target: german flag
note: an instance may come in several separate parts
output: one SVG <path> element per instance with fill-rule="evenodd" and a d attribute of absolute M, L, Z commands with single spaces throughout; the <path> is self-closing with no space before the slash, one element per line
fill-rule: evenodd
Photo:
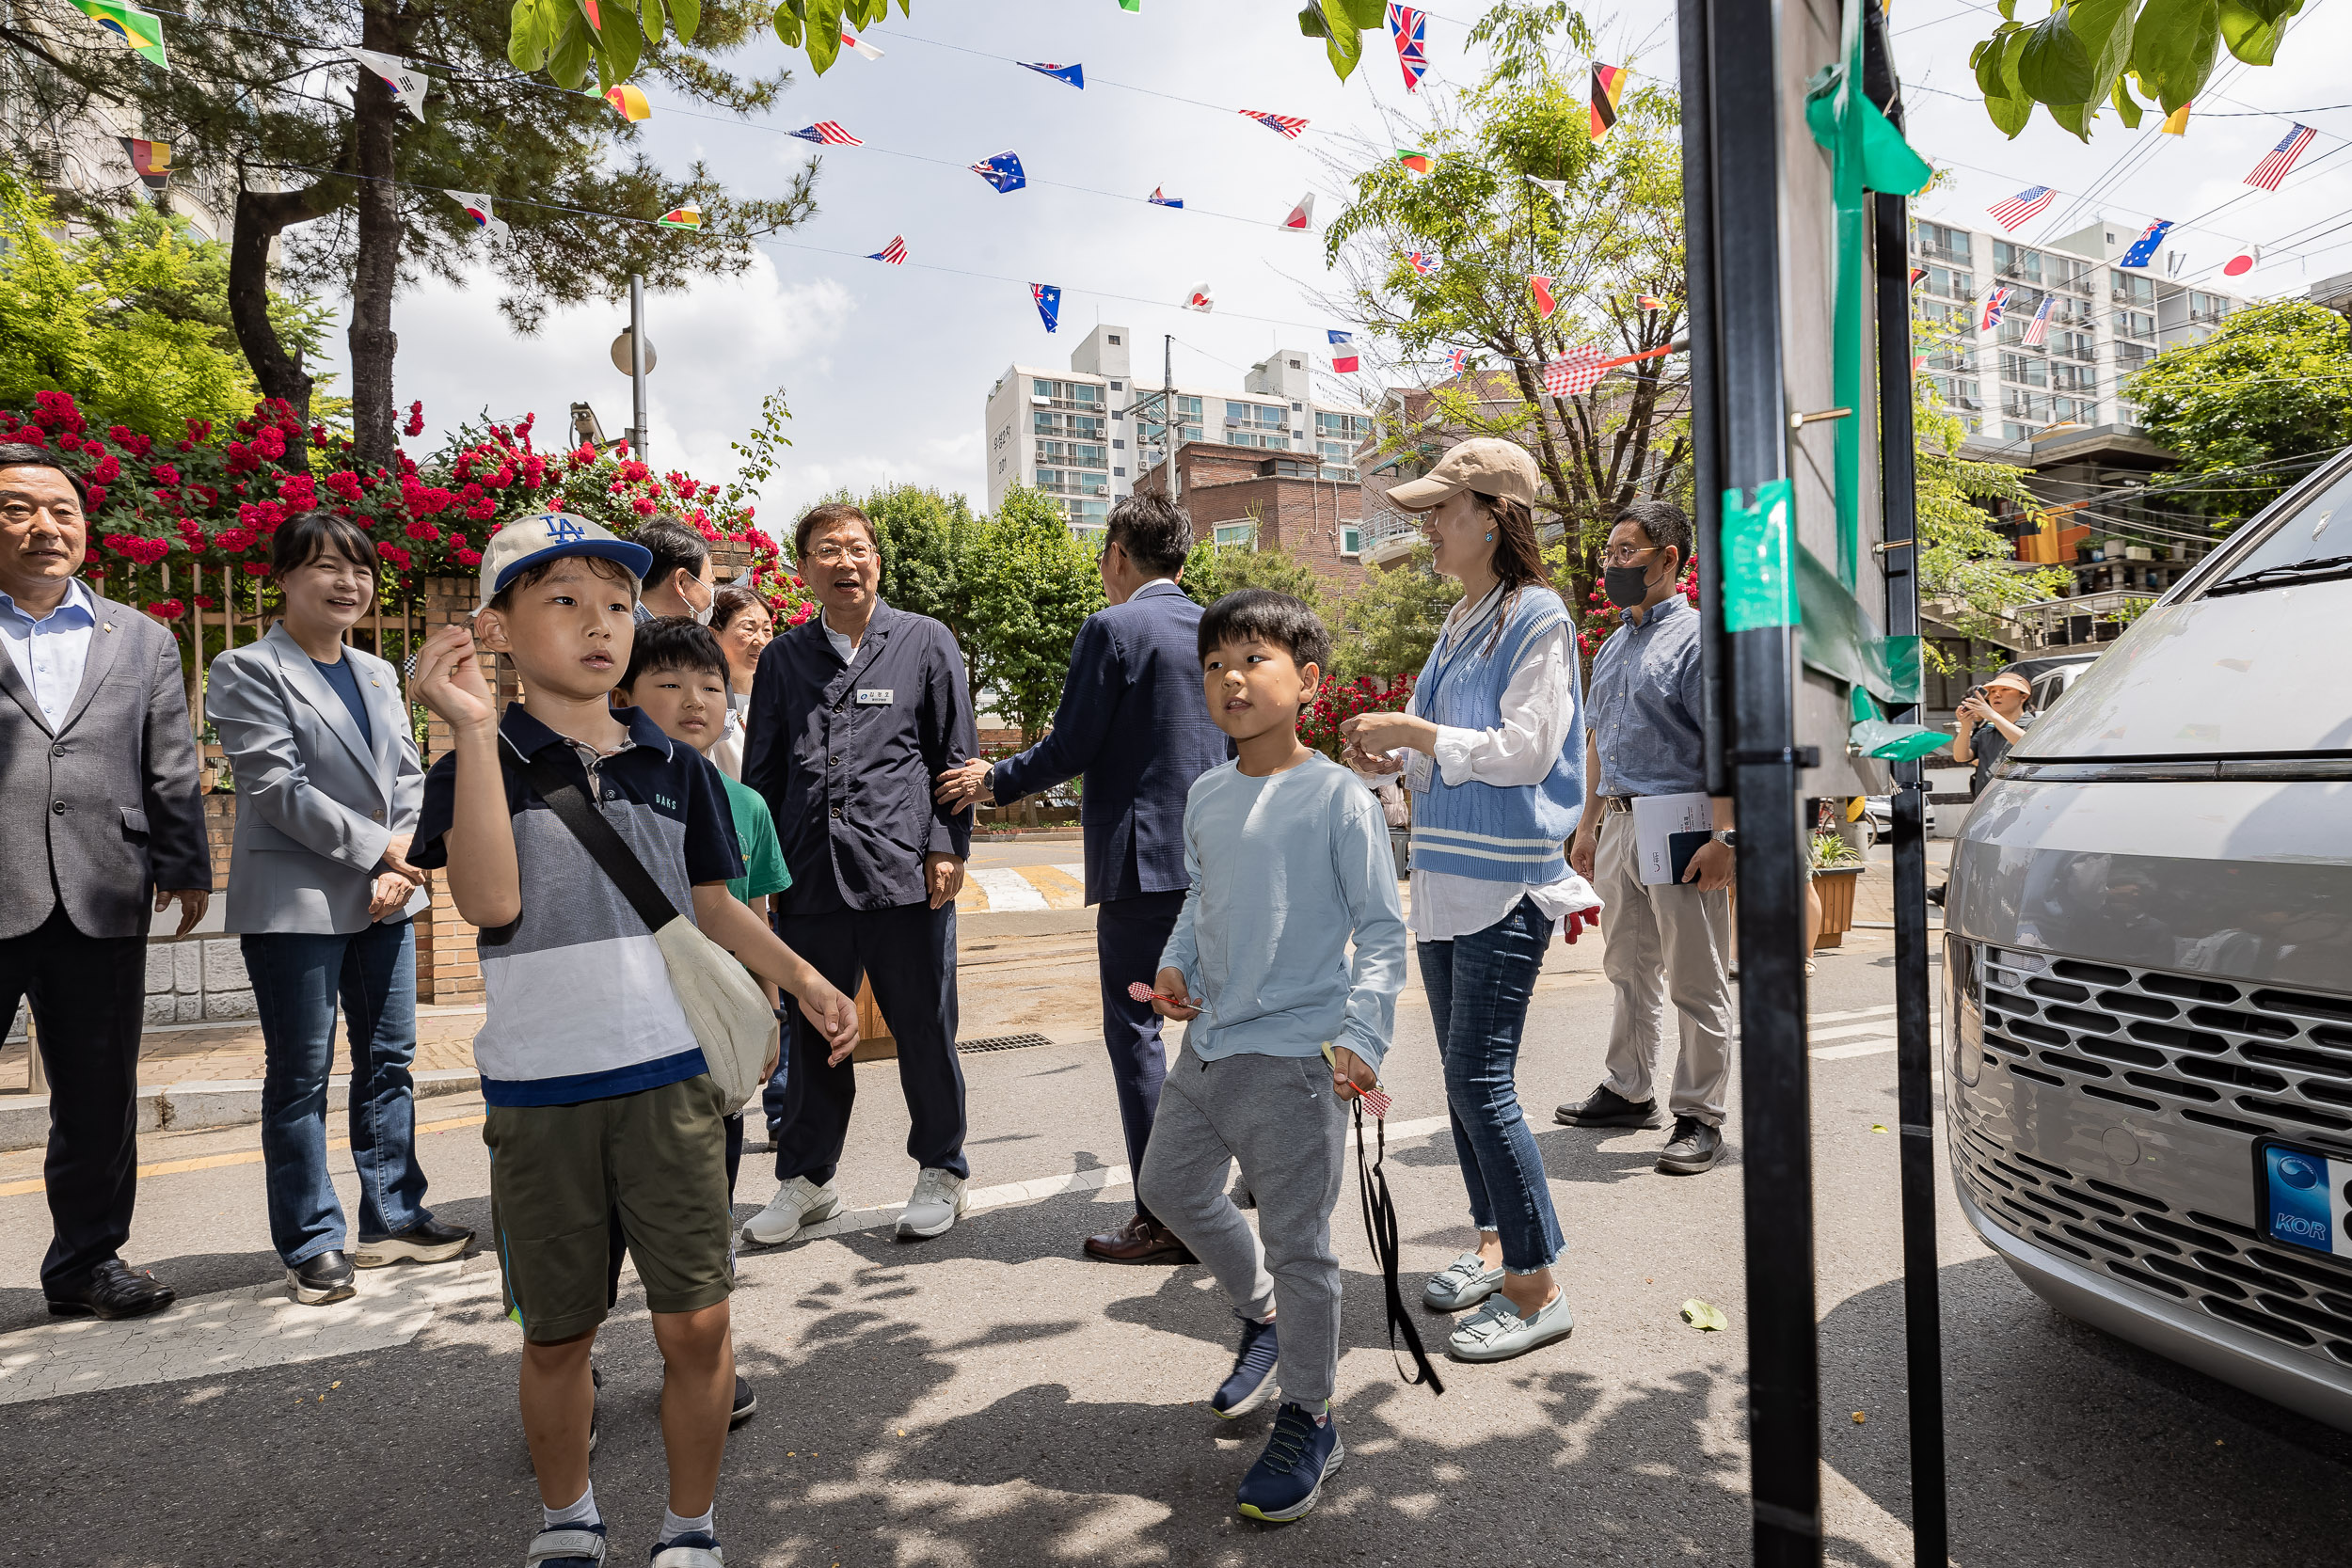
<path fill-rule="evenodd" d="M 167 186 L 171 171 L 171 146 L 170 142 L 124 137 L 119 140 L 135 173 L 150 190 L 162 190 Z"/>
<path fill-rule="evenodd" d="M 1592 66 L 1592 78 L 1590 114 L 1590 136 L 1593 141 L 1598 142 L 1617 121 L 1619 102 L 1629 69 L 1595 62 Z"/>

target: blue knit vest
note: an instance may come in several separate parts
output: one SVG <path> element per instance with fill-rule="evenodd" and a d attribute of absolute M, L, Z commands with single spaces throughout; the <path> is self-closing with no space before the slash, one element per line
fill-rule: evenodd
<path fill-rule="evenodd" d="M 1557 760 L 1547 778 L 1535 785 L 1503 787 L 1474 781 L 1448 785 L 1433 762 L 1429 788 L 1414 793 L 1411 849 L 1413 868 L 1493 881 L 1545 885 L 1570 875 L 1564 852 L 1584 801 L 1584 726 L 1581 703 L 1576 705 Z M 1545 635 L 1568 622 L 1565 607 L 1553 590 L 1530 584 L 1512 598 L 1498 639 L 1494 635 L 1499 606 L 1486 607 L 1443 637 L 1422 670 L 1412 710 L 1440 725 L 1485 731 L 1501 723 L 1500 705 L 1514 673 Z"/>

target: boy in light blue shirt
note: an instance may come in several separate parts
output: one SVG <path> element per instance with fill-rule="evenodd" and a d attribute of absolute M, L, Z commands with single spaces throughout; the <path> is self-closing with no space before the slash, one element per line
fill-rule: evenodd
<path fill-rule="evenodd" d="M 1234 1418 L 1268 1397 L 1279 1361 L 1282 1400 L 1268 1444 L 1236 1493 L 1243 1515 L 1277 1523 L 1309 1513 L 1343 1454 L 1328 1405 L 1336 1377 L 1342 1281 L 1328 1223 L 1342 1188 L 1347 1101 L 1376 1085 L 1403 981 L 1406 936 L 1381 807 L 1350 772 L 1303 744 L 1295 732 L 1328 659 L 1329 633 L 1303 602 L 1269 590 L 1243 590 L 1212 605 L 1199 627 L 1205 695 L 1213 720 L 1236 742 L 1237 759 L 1200 776 L 1189 793 L 1184 828 L 1190 888 L 1156 977 L 1157 1011 L 1189 1024 L 1169 1069 L 1138 1181 L 1138 1196 L 1216 1275 L 1243 1324 L 1235 1367 L 1210 1402 L 1216 1415 Z M 1260 1214 L 1256 1233 L 1225 1193 L 1228 1169 L 1236 1161 Z"/>

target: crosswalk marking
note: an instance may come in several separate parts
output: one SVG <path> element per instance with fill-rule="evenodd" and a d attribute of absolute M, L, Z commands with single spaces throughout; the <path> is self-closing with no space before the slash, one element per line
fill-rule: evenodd
<path fill-rule="evenodd" d="M 1022 869 L 998 867 L 973 870 L 967 879 L 966 888 L 976 886 L 985 896 L 984 908 L 992 911 L 1043 911 L 1050 907 L 1044 896 L 1023 874 Z"/>
<path fill-rule="evenodd" d="M 1898 1043 L 1892 1037 L 1882 1037 L 1846 1042 L 1816 1049 L 1809 1052 L 1810 1056 L 1818 1060 L 1836 1060 L 1891 1053 L 1898 1049 Z"/>

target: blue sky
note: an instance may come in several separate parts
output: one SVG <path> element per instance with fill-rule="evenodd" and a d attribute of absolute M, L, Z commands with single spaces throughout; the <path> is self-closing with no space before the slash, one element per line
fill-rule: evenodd
<path fill-rule="evenodd" d="M 1323 279 L 1319 244 L 1273 227 L 1302 193 L 1315 190 L 1324 220 L 1338 205 L 1327 158 L 1358 139 L 1386 148 L 1414 108 L 1385 39 L 1343 85 L 1295 30 L 1291 6 L 1262 0 L 1147 0 L 1137 15 L 1108 0 L 919 0 L 869 35 L 886 58 L 844 57 L 821 79 L 796 57 L 795 85 L 759 125 L 693 117 L 656 87 L 644 146 L 668 167 L 701 158 L 743 193 L 775 192 L 818 149 L 780 133 L 824 118 L 839 120 L 869 145 L 822 150 L 818 216 L 765 254 L 751 274 L 650 298 L 647 332 L 663 360 L 650 381 L 654 460 L 717 479 L 733 473 L 730 447 L 771 388 L 787 390 L 794 447 L 760 509 L 771 529 L 827 489 L 908 481 L 983 495 L 982 400 L 1009 362 L 1057 365 L 1097 320 L 1124 323 L 1155 369 L 1161 333 L 1174 332 L 1179 380 L 1238 387 L 1245 367 L 1277 345 L 1319 348 L 1332 321 L 1310 302 Z M 1921 214 L 1980 225 L 1985 206 L 2023 185 L 2045 182 L 2070 194 L 2024 237 L 2056 237 L 2102 214 L 2119 220 L 2187 219 L 2233 203 L 2174 239 L 2196 269 L 2220 263 L 2243 241 L 2271 242 L 2352 205 L 2352 106 L 2300 117 L 2324 133 L 2286 188 L 2269 197 L 2240 182 L 2288 125 L 2262 112 L 2352 101 L 2337 64 L 2352 55 L 2346 8 L 2315 0 L 2272 68 L 2225 70 L 2200 107 L 2249 118 L 2198 118 L 2185 139 L 2125 132 L 2109 115 L 2087 148 L 2042 118 L 2016 142 L 2005 141 L 1974 101 L 1966 52 L 1998 20 L 1990 7 L 1898 0 L 1896 49 L 1911 94 L 1914 143 L 1956 179 L 1921 203 Z M 398 398 L 425 402 L 429 434 L 406 444 L 423 452 L 459 418 L 534 411 L 554 426 L 575 398 L 596 404 L 609 434 L 628 423 L 628 387 L 605 357 L 626 304 L 564 311 L 532 339 L 516 338 L 495 313 L 495 290 L 429 284 L 399 297 Z M 1651 3 L 1595 15 L 1607 57 L 1657 80 L 1676 75 L 1671 6 Z M 2249 281 L 2257 292 L 2289 293 L 2352 265 L 2352 227 L 2292 254 L 2273 253 Z M 1432 82 L 1468 82 L 1478 64 L 1464 55 L 1473 0 L 1451 0 L 1427 24 Z M 1020 152 L 1032 185 L 1000 196 L 964 166 L 1008 148 Z M 1062 330 L 1049 338 L 1029 301 L 1028 281 L 1063 287 Z M 1243 107 L 1306 117 L 1311 130 L 1293 143 L 1240 116 Z M 1083 93 L 1010 63 L 1014 58 L 1085 65 Z M 1216 287 L 1215 315 L 1179 309 L 1184 290 L 1204 278 Z M 896 268 L 861 259 L 903 233 L 912 264 Z M 1140 200 L 1157 184 L 1189 204 L 1174 214 Z M 772 70 L 787 55 L 770 42 L 739 63 Z M 2073 193 L 2091 193 L 2112 185 L 2061 227 Z"/>

